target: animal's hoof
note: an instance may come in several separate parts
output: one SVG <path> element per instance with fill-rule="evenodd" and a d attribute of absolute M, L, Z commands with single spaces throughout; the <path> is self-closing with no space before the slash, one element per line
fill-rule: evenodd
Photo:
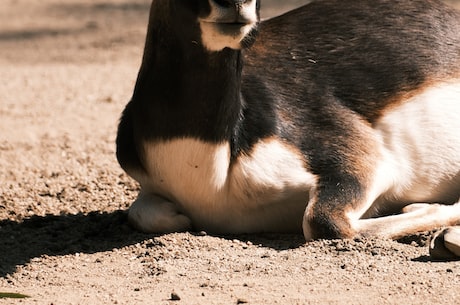
<path fill-rule="evenodd" d="M 182 232 L 191 229 L 191 220 L 186 216 L 180 213 L 175 204 L 166 200 L 161 197 L 151 194 L 147 194 L 141 193 L 131 206 L 128 213 L 128 222 L 136 229 L 148 233 L 161 233 Z"/>
<path fill-rule="evenodd" d="M 439 231 L 434 234 L 430 243 L 430 258 L 437 261 L 460 260 L 460 227 L 450 227 Z"/>

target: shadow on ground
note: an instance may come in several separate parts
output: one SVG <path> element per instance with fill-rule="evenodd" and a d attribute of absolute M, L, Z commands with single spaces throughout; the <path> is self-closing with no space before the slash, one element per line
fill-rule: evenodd
<path fill-rule="evenodd" d="M 138 233 L 129 227 L 126 221 L 126 215 L 122 210 L 111 213 L 100 213 L 94 212 L 87 215 L 80 214 L 55 216 L 51 215 L 43 217 L 34 216 L 21 222 L 17 222 L 6 220 L 0 222 L 0 276 L 4 277 L 14 271 L 17 265 L 27 264 L 33 258 L 45 255 L 62 255 L 78 253 L 92 253 L 111 250 L 136 243 L 147 238 L 145 234 Z"/>
<path fill-rule="evenodd" d="M 93 212 L 88 214 L 64 215 L 33 216 L 21 222 L 6 220 L 0 221 L 0 276 L 4 277 L 15 272 L 16 266 L 28 264 L 31 259 L 45 255 L 53 256 L 80 253 L 94 253 L 107 251 L 135 244 L 151 238 L 159 237 L 159 235 L 146 234 L 136 231 L 130 227 L 127 221 L 127 215 L 125 211 L 118 210 L 110 213 Z M 277 250 L 284 250 L 298 247 L 305 243 L 302 234 L 263 234 L 261 235 L 239 235 L 217 236 L 217 237 L 231 240 L 236 239 L 247 241 Z M 204 233 L 191 233 L 199 236 Z"/>

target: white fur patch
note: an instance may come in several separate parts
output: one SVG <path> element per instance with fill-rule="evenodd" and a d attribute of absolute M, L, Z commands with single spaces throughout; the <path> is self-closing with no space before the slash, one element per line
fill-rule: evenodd
<path fill-rule="evenodd" d="M 141 192 L 138 197 L 133 203 L 130 208 L 128 218 L 131 224 L 132 224 L 139 229 L 145 232 L 156 233 L 166 233 L 190 230 L 192 226 L 190 219 L 179 211 L 177 205 L 164 198 L 152 194 Z"/>
<path fill-rule="evenodd" d="M 224 50 L 224 48 L 239 49 L 241 48 L 241 43 L 244 39 L 252 30 L 255 27 L 258 20 L 256 4 L 256 0 L 253 0 L 246 4 L 242 4 L 240 14 L 242 18 L 246 20 L 247 24 L 238 28 L 233 24 L 236 20 L 226 20 L 226 12 L 228 9 L 220 7 L 212 1 L 210 1 L 211 11 L 210 15 L 199 20 L 201 30 L 202 42 L 205 48 L 212 52 Z M 230 27 L 235 27 L 235 33 L 224 34 L 219 28 L 223 26 Z"/>
<path fill-rule="evenodd" d="M 457 200 L 460 196 L 460 82 L 456 81 L 431 87 L 387 112 L 374 126 L 377 143 L 380 148 L 381 158 L 375 170 L 372 185 L 367 191 L 363 205 L 347 212 L 347 216 L 354 231 L 359 235 L 396 239 L 419 232 L 435 229 L 439 227 L 460 224 L 460 204 Z M 309 212 L 307 207 L 303 226 L 305 239 L 310 240 L 313 236 L 308 221 Z M 399 212 L 406 205 L 405 213 L 390 216 L 378 217 L 380 212 L 393 213 Z M 428 203 L 424 204 L 412 204 L 417 202 Z"/>
<path fill-rule="evenodd" d="M 193 139 L 186 138 L 169 141 L 145 144 L 146 158 L 149 177 L 141 185 L 144 193 L 153 193 L 178 205 L 177 210 L 190 217 L 195 228 L 219 232 L 250 232 L 261 231 L 286 232 L 300 230 L 302 214 L 308 199 L 308 192 L 316 182 L 315 177 L 307 171 L 301 157 L 285 144 L 273 139 L 258 142 L 250 154 L 240 156 L 234 163 L 230 164 L 230 148 L 228 143 L 216 144 L 207 143 Z"/>
<path fill-rule="evenodd" d="M 223 50 L 225 48 L 230 48 L 236 50 L 241 49 L 241 44 L 245 37 L 252 31 L 253 25 L 246 25 L 242 27 L 239 32 L 235 33 L 235 35 L 224 35 L 219 31 L 218 27 L 219 25 L 215 23 L 205 22 L 201 22 L 200 26 L 202 34 L 202 42 L 204 46 L 208 51 L 215 52 Z"/>
<path fill-rule="evenodd" d="M 349 214 L 350 219 L 359 219 L 362 215 L 366 218 L 375 217 L 374 212 L 384 209 L 398 211 L 406 205 L 418 202 L 451 204 L 457 201 L 460 194 L 460 82 L 453 82 L 432 87 L 417 95 L 385 114 L 374 126 L 380 145 L 382 158 L 379 166 L 376 170 L 373 182 L 373 188 L 369 190 L 368 197 L 369 205 Z M 370 206 L 374 207 L 366 213 Z"/>

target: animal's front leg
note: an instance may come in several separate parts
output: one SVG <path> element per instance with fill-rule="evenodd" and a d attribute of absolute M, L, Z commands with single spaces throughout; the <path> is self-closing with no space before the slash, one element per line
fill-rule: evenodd
<path fill-rule="evenodd" d="M 340 201 L 339 196 L 334 203 L 334 200 L 327 202 L 318 201 L 311 203 L 311 207 L 307 208 L 304 218 L 304 234 L 307 239 L 320 238 L 351 238 L 355 236 L 367 236 L 391 239 L 398 239 L 408 235 L 426 231 L 430 231 L 445 226 L 452 226 L 460 224 L 460 202 L 452 205 L 432 204 L 418 204 L 410 205 L 404 209 L 402 214 L 365 219 L 360 219 L 361 211 L 371 205 L 363 203 L 361 209 L 354 209 L 353 205 L 344 203 L 341 206 L 336 204 Z M 452 241 L 447 240 L 456 250 L 450 252 L 460 251 L 460 232 L 456 231 L 451 231 L 449 237 Z M 441 238 L 442 244 L 445 240 Z"/>
<path fill-rule="evenodd" d="M 135 227 L 140 230 L 147 233 L 163 233 L 187 231 L 191 229 L 191 220 L 186 216 L 180 213 L 176 204 L 154 194 L 141 192 L 135 201 L 134 201 L 129 210 L 128 218 L 130 223 Z"/>
<path fill-rule="evenodd" d="M 359 197 L 360 191 L 360 186 L 355 180 L 351 179 L 338 182 L 324 182 L 315 190 L 311 190 L 311 197 L 304 214 L 303 223 L 303 232 L 306 240 L 309 241 L 315 239 L 324 238 L 328 239 L 337 238 L 353 238 L 357 233 L 354 228 L 350 215 L 355 213 L 359 210 L 363 210 L 365 203 L 363 199 Z"/>

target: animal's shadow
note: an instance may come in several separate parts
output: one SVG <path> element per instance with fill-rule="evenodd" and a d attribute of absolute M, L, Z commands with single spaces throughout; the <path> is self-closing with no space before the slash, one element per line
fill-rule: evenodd
<path fill-rule="evenodd" d="M 127 225 L 125 215 L 121 210 L 111 213 L 98 213 L 94 212 L 87 215 L 82 214 L 57 216 L 49 215 L 43 217 L 34 216 L 21 222 L 6 220 L 0 221 L 0 276 L 5 276 L 13 272 L 16 266 L 26 264 L 33 258 L 45 255 L 62 255 L 76 253 L 93 253 L 121 247 L 135 243 L 147 237 L 133 230 Z"/>
<path fill-rule="evenodd" d="M 96 253 L 124 247 L 141 242 L 145 240 L 160 236 L 141 233 L 131 228 L 128 223 L 125 211 L 116 211 L 109 213 L 92 212 L 88 214 L 66 215 L 61 215 L 34 216 L 19 222 L 7 220 L 0 221 L 0 276 L 4 277 L 15 272 L 16 266 L 27 264 L 31 259 L 45 255 L 54 256 L 81 253 Z M 302 235 L 262 234 L 264 235 L 232 235 L 219 237 L 232 240 L 236 238 L 278 250 L 300 247 L 304 242 Z M 199 232 L 191 234 L 201 235 Z"/>

